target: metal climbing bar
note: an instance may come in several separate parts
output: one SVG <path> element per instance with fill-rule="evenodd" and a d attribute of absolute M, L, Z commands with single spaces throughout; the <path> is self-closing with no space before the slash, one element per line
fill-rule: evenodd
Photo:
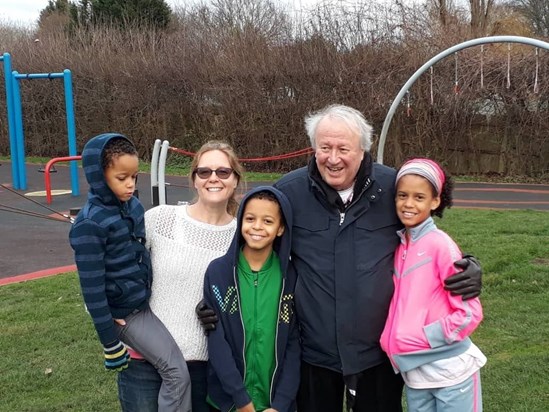
<path fill-rule="evenodd" d="M 82 156 L 69 156 L 67 157 L 62 157 L 54 158 L 48 161 L 45 167 L 44 172 L 46 199 L 47 204 L 51 204 L 52 200 L 51 189 L 51 184 L 50 169 L 55 163 L 62 162 L 72 161 L 72 163 L 77 167 L 76 160 L 81 160 Z"/>
<path fill-rule="evenodd" d="M 451 47 L 436 55 L 420 67 L 409 79 L 400 90 L 390 107 L 382 128 L 376 162 L 383 164 L 384 147 L 389 127 L 396 110 L 403 99 L 406 93 L 419 77 L 434 64 L 448 56 L 459 51 L 467 48 L 484 44 L 499 43 L 520 43 L 549 50 L 549 43 L 540 40 L 519 36 L 491 36 L 470 40 Z"/>

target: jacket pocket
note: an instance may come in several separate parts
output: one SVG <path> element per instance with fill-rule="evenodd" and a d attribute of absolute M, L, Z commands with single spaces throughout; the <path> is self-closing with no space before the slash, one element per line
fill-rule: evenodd
<path fill-rule="evenodd" d="M 316 232 L 326 230 L 329 228 L 329 218 L 326 214 L 312 213 L 307 213 L 305 212 L 294 217 L 294 228 L 298 230 L 302 230 L 312 232 Z"/>
<path fill-rule="evenodd" d="M 115 281 L 111 281 L 106 283 L 105 288 L 106 295 L 110 303 L 119 303 L 125 299 L 127 291 L 125 287 L 123 282 Z"/>
<path fill-rule="evenodd" d="M 144 294 L 144 290 L 148 289 L 145 279 L 136 278 L 136 279 L 125 278 L 119 279 L 107 283 L 105 288 L 107 297 L 110 305 L 113 306 L 124 306 L 131 301 L 137 296 Z"/>
<path fill-rule="evenodd" d="M 356 222 L 356 228 L 369 231 L 376 231 L 385 228 L 389 228 L 393 233 L 396 237 L 396 231 L 402 226 L 396 214 L 386 213 L 387 212 L 375 215 L 367 213 L 359 218 Z"/>
<path fill-rule="evenodd" d="M 329 216 L 317 213 L 307 214 L 305 210 L 304 212 L 294 219 L 292 238 L 292 254 L 302 259 L 307 262 L 316 262 L 316 265 L 324 265 L 329 263 L 320 263 L 319 259 L 329 259 L 333 254 L 333 244 L 336 234 L 330 232 L 330 223 Z"/>

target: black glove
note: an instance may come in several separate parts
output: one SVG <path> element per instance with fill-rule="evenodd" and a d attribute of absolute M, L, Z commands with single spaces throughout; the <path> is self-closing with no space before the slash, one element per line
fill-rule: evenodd
<path fill-rule="evenodd" d="M 445 280 L 445 289 L 451 292 L 452 295 L 461 295 L 463 300 L 474 298 L 480 295 L 482 286 L 482 270 L 479 262 L 474 256 L 466 255 L 461 259 L 453 263 L 455 266 L 464 270 L 451 276 Z"/>
<path fill-rule="evenodd" d="M 216 323 L 218 322 L 218 318 L 213 309 L 209 307 L 203 299 L 196 305 L 195 311 L 201 324 L 203 328 L 206 333 L 216 328 Z"/>

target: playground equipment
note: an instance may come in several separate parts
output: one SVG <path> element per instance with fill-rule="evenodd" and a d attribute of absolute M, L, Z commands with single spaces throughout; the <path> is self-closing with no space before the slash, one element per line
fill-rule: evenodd
<path fill-rule="evenodd" d="M 169 147 L 169 143 L 166 139 L 162 142 L 160 139 L 156 139 L 153 148 L 151 163 L 151 194 L 152 204 L 155 206 L 162 204 L 166 204 L 166 192 L 165 171 L 166 161 Z"/>
<path fill-rule="evenodd" d="M 76 134 L 73 99 L 72 82 L 72 74 L 70 70 L 66 69 L 61 73 L 37 73 L 27 74 L 19 73 L 11 70 L 12 65 L 9 53 L 4 53 L 1 58 L 4 62 L 4 69 L 6 96 L 6 102 L 8 118 L 8 128 L 10 140 L 10 151 L 12 166 L 12 172 L 13 188 L 23 190 L 27 189 L 27 183 L 25 163 L 25 145 L 23 123 L 23 112 L 21 100 L 20 81 L 24 80 L 45 79 L 55 79 L 62 78 L 64 85 L 64 92 L 69 156 L 76 156 L 77 152 L 76 145 Z M 77 163 L 73 160 L 70 165 L 71 177 L 71 188 L 73 196 L 79 196 L 78 170 Z"/>
<path fill-rule="evenodd" d="M 8 122 L 8 129 L 10 144 L 10 155 L 12 160 L 11 164 L 13 185 L 17 190 L 19 187 L 19 170 L 16 159 L 17 157 L 17 141 L 15 135 L 15 122 L 13 108 L 12 81 L 11 83 L 11 57 L 9 53 L 4 53 L 0 58 L 1 61 L 3 61 L 5 82 L 6 102 Z"/>
<path fill-rule="evenodd" d="M 5 205 L 7 204 L 0 204 L 0 211 L 10 212 L 22 215 L 50 220 L 67 222 L 72 223 L 74 222 L 74 218 L 71 216 L 53 209 L 41 203 L 36 201 L 29 197 L 22 194 L 6 185 L 0 183 L 0 188 L 12 193 L 32 203 L 53 213 L 53 215 L 28 210 L 16 207 Z"/>
<path fill-rule="evenodd" d="M 58 161 L 70 161 L 72 196 L 79 196 L 77 160 L 74 112 L 73 108 L 72 77 L 70 70 L 66 69 L 61 73 L 48 73 L 22 74 L 11 70 L 12 64 L 9 53 L 4 53 L 0 58 L 4 65 L 6 95 L 13 183 L 14 189 L 26 189 L 26 176 L 20 81 L 25 80 L 63 78 L 64 84 L 69 153 L 68 157 L 53 159 L 51 165 Z M 494 43 L 520 43 L 536 47 L 536 61 L 534 87 L 534 93 L 538 93 L 539 89 L 538 79 L 539 75 L 539 48 L 549 50 L 549 43 L 525 37 L 515 36 L 494 36 L 480 38 L 467 41 L 449 48 L 433 57 L 418 69 L 403 86 L 392 103 L 382 126 L 376 162 L 383 164 L 384 148 L 390 124 L 398 106 L 404 101 L 406 105 L 406 114 L 411 117 L 412 109 L 412 100 L 410 96 L 410 88 L 425 71 L 430 70 L 430 83 L 431 87 L 430 100 L 433 105 L 433 65 L 453 53 L 455 58 L 454 91 L 457 95 L 460 91 L 458 80 L 458 51 L 480 45 L 481 49 L 480 62 L 480 88 L 484 86 L 484 73 L 483 69 L 484 45 Z M 187 151 L 169 146 L 169 141 L 156 139 L 154 147 L 151 164 L 151 196 L 153 205 L 166 204 L 166 188 L 168 184 L 165 179 L 165 170 L 167 155 L 169 151 L 191 156 L 195 154 Z M 308 148 L 281 155 L 261 158 L 239 159 L 244 162 L 279 160 L 312 153 L 312 148 Z M 47 197 L 47 202 L 51 203 L 51 183 L 49 179 L 50 168 L 45 168 L 49 171 L 45 174 Z M 510 87 L 510 54 L 508 45 L 507 68 L 507 87 Z"/>
<path fill-rule="evenodd" d="M 52 200 L 51 187 L 51 180 L 50 173 L 54 164 L 58 162 L 63 162 L 81 160 L 82 156 L 70 156 L 64 157 L 54 158 L 47 162 L 46 166 L 44 168 L 44 178 L 45 182 L 46 200 L 47 204 L 51 204 Z M 73 162 L 72 164 L 77 164 Z M 72 174 L 71 177 L 72 179 Z"/>
<path fill-rule="evenodd" d="M 470 40 L 451 47 L 436 55 L 419 68 L 409 79 L 403 86 L 391 104 L 383 125 L 378 148 L 376 161 L 383 165 L 384 148 L 389 127 L 396 110 L 406 96 L 409 96 L 408 92 L 411 87 L 420 76 L 426 71 L 432 68 L 434 64 L 448 56 L 456 53 L 461 50 L 480 45 L 495 43 L 519 43 L 549 50 L 549 43 L 530 38 L 518 36 L 491 36 Z M 510 84 L 510 69 L 509 52 L 507 66 L 508 68 L 507 81 L 508 88 Z M 538 61 L 536 57 L 536 67 L 535 88 L 538 89 Z M 457 81 L 457 73 L 456 75 L 454 89 L 455 93 L 459 92 L 459 85 Z M 407 98 L 407 113 L 410 113 L 409 102 Z M 457 56 L 456 58 L 456 72 L 457 70 Z M 536 50 L 536 56 L 538 55 Z"/>

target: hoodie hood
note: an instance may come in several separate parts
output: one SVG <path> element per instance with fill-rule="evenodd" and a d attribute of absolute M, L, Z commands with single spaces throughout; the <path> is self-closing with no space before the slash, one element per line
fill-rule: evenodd
<path fill-rule="evenodd" d="M 113 133 L 106 133 L 94 137 L 86 143 L 82 152 L 82 161 L 84 173 L 89 186 L 88 199 L 93 203 L 99 202 L 106 205 L 120 205 L 121 203 L 108 186 L 105 179 L 103 170 L 101 166 L 101 162 L 102 154 L 107 143 L 114 138 L 122 138 L 133 144 L 127 137 L 121 134 Z"/>
<path fill-rule="evenodd" d="M 247 193 L 242 200 L 239 207 L 237 215 L 237 227 L 236 232 L 227 255 L 233 256 L 234 262 L 238 262 L 238 257 L 241 249 L 245 243 L 245 241 L 241 233 L 242 225 L 242 220 L 245 206 L 250 197 L 256 193 L 264 191 L 272 193 L 276 198 L 279 204 L 282 217 L 285 228 L 284 233 L 274 241 L 273 249 L 277 254 L 280 260 L 282 272 L 285 276 L 290 256 L 291 243 L 292 213 L 291 206 L 286 196 L 279 190 L 271 186 L 258 186 Z"/>

